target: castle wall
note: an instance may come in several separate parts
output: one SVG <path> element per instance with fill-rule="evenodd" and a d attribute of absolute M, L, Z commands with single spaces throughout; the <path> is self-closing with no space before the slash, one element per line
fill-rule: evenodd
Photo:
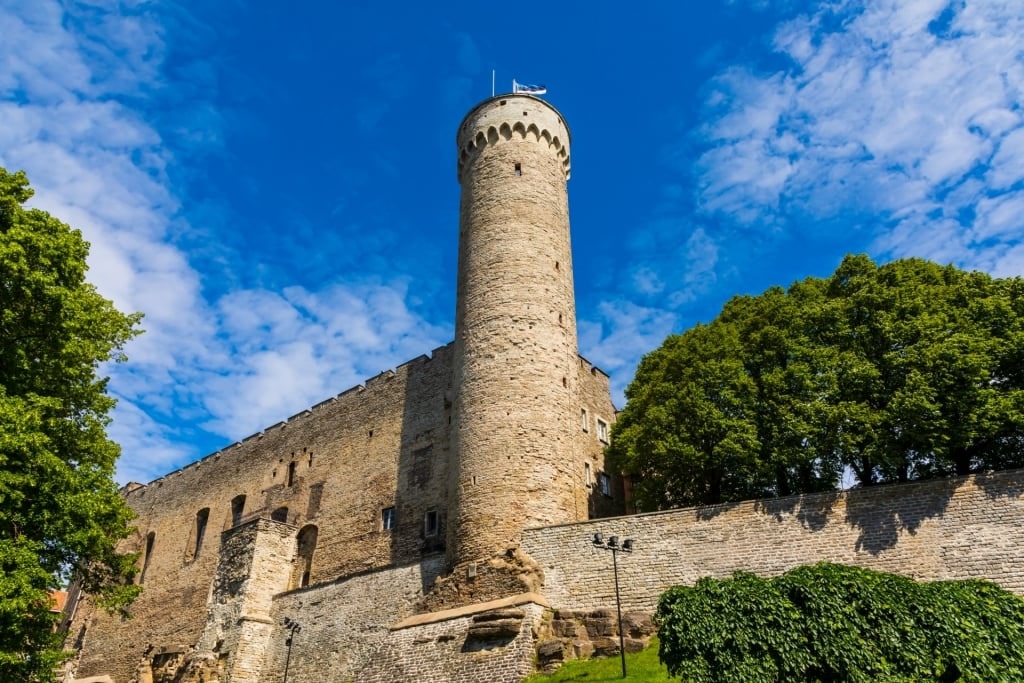
<path fill-rule="evenodd" d="M 635 553 L 618 555 L 623 610 L 653 611 L 659 594 L 671 585 L 692 584 L 701 576 L 727 577 L 739 569 L 765 576 L 777 575 L 799 565 L 827 561 L 850 564 L 926 580 L 984 578 L 1024 595 L 1024 563 L 1020 562 L 1024 541 L 1024 469 L 968 477 L 651 513 L 524 531 L 523 549 L 541 565 L 545 576 L 542 592 L 555 608 L 590 609 L 615 605 L 611 552 L 591 547 L 594 532 L 634 539 Z"/>
<path fill-rule="evenodd" d="M 536 604 L 525 604 L 515 610 L 519 619 L 518 631 L 512 636 L 487 639 L 475 637 L 474 630 L 489 623 L 476 621 L 480 615 L 460 617 L 394 631 L 369 665 L 360 672 L 357 679 L 361 683 L 393 683 L 400 681 L 431 683 L 518 683 L 534 671 L 535 649 L 535 633 L 544 614 L 544 608 Z M 323 679 L 310 679 L 309 683 Z"/>
<path fill-rule="evenodd" d="M 112 617 L 83 603 L 70 627 L 69 644 L 82 650 L 76 676 L 111 674 L 118 683 L 132 680 L 143 655 L 161 648 L 188 649 L 198 642 L 207 621 L 208 598 L 218 565 L 221 532 L 256 518 L 270 518 L 277 509 L 296 536 L 310 524 L 317 527 L 317 539 L 307 580 L 311 584 L 327 583 L 355 573 L 413 563 L 443 550 L 449 452 L 451 344 L 380 375 L 355 388 L 145 486 L 126 490 L 127 502 L 137 514 L 135 535 L 122 544 L 122 550 L 141 553 L 143 593 L 131 608 L 131 620 Z M 297 560 L 281 570 L 287 575 L 281 590 L 301 585 L 306 565 Z M 201 545 L 197 549 L 197 513 L 209 510 Z M 394 529 L 382 529 L 383 509 L 394 508 Z M 434 513 L 435 528 L 429 534 L 425 526 L 427 513 Z M 240 496 L 246 497 L 240 516 L 231 504 Z M 147 558 L 145 550 L 151 533 L 153 541 Z"/>
<path fill-rule="evenodd" d="M 274 600 L 273 611 L 274 632 L 269 641 L 262 681 L 273 683 L 284 680 L 284 666 L 288 664 L 288 681 L 298 683 L 358 680 L 355 675 L 375 658 L 390 636 L 389 626 L 412 614 L 417 600 L 445 567 L 443 555 L 435 554 L 416 564 L 379 570 L 278 595 Z M 289 657 L 284 623 L 285 617 L 294 621 L 302 628 L 294 636 Z"/>

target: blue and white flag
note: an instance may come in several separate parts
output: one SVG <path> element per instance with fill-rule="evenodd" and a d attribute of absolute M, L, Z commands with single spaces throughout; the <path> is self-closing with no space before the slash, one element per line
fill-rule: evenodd
<path fill-rule="evenodd" d="M 515 80 L 513 80 L 513 93 L 517 93 L 539 95 L 546 94 L 547 90 L 546 86 L 542 85 L 537 85 L 523 84 L 519 83 Z"/>

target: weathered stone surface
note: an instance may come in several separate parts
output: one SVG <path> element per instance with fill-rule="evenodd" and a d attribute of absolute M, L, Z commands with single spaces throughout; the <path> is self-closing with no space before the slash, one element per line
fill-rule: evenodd
<path fill-rule="evenodd" d="M 550 639 L 542 642 L 537 645 L 537 652 L 541 660 L 562 659 L 563 655 L 563 642 L 559 639 Z"/>
<path fill-rule="evenodd" d="M 623 637 L 623 648 L 626 653 L 634 653 L 639 652 L 646 648 L 649 643 L 649 638 L 639 638 Z"/>
<path fill-rule="evenodd" d="M 618 638 L 606 637 L 599 637 L 591 640 L 594 650 L 594 656 L 601 657 L 618 656 L 620 651 Z"/>
<path fill-rule="evenodd" d="M 491 620 L 479 623 L 474 622 L 469 626 L 468 635 L 471 639 L 480 640 L 495 640 L 513 638 L 519 634 L 522 622 L 522 619 L 500 619 L 496 620 Z"/>
<path fill-rule="evenodd" d="M 636 639 L 640 639 L 654 634 L 657 630 L 654 624 L 650 613 L 632 611 L 623 614 L 622 623 L 622 632 L 629 637 Z"/>
<path fill-rule="evenodd" d="M 584 617 L 582 621 L 587 633 L 592 639 L 617 634 L 617 622 L 616 615 L 608 610 L 597 610 Z"/>

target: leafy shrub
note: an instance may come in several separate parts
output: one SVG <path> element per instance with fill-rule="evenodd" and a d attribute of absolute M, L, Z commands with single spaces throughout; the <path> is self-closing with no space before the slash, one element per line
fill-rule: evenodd
<path fill-rule="evenodd" d="M 692 587 L 672 587 L 661 596 L 656 617 L 659 624 L 660 658 L 671 674 L 696 683 L 814 681 L 824 683 L 996 681 L 1024 680 L 1024 599 L 983 580 L 916 582 L 898 575 L 827 563 L 797 568 L 771 580 L 740 571 L 727 580 L 703 578 Z"/>

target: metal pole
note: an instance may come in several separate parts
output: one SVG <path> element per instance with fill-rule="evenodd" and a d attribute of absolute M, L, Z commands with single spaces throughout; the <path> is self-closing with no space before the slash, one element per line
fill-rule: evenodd
<path fill-rule="evenodd" d="M 289 636 L 286 642 L 287 648 L 285 668 L 284 667 L 283 683 L 287 683 L 288 674 L 290 662 L 290 657 L 292 646 L 292 641 L 294 634 Z"/>
<path fill-rule="evenodd" d="M 285 627 L 288 632 L 288 637 L 286 641 L 287 650 L 286 653 L 286 659 L 283 676 L 282 683 L 287 683 L 290 664 L 290 658 L 292 650 L 293 641 L 296 634 L 301 631 L 301 627 L 298 623 L 286 618 L 285 623 L 286 621 Z"/>
<path fill-rule="evenodd" d="M 620 646 L 620 654 L 623 680 L 627 676 L 624 646 L 624 639 L 622 625 L 621 603 L 620 598 L 619 583 L 617 569 L 617 551 L 612 548 L 613 556 L 613 562 L 615 581 L 615 586 L 617 609 L 618 627 Z"/>

